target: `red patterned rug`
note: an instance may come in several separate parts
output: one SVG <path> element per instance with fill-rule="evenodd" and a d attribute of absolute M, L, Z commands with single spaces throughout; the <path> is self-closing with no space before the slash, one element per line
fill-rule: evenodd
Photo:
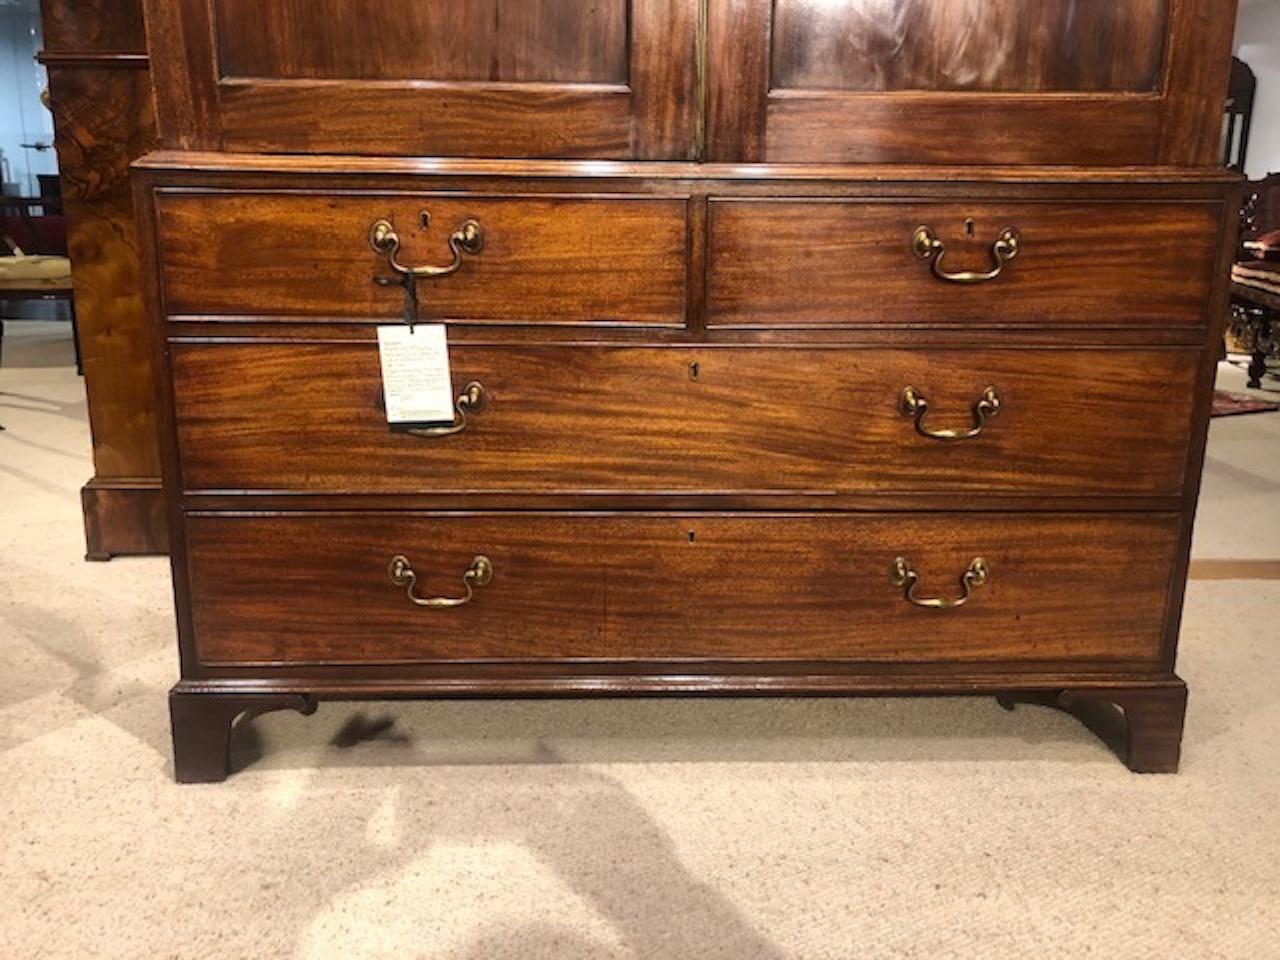
<path fill-rule="evenodd" d="M 1261 400 L 1247 395 L 1230 393 L 1218 389 L 1215 393 L 1212 408 L 1212 417 L 1223 417 L 1276 411 L 1280 409 L 1280 403 Z"/>

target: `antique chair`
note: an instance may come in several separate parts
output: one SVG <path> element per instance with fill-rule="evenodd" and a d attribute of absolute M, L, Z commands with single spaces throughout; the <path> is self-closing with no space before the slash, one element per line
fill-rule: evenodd
<path fill-rule="evenodd" d="M 67 255 L 65 218 L 60 214 L 48 214 L 41 199 L 0 197 L 0 301 L 47 300 L 64 300 L 68 302 L 74 342 L 77 372 L 82 373 L 70 262 Z M 0 360 L 2 360 L 4 325 L 0 318 Z"/>
<path fill-rule="evenodd" d="M 1277 341 L 1277 318 L 1280 314 L 1280 173 L 1273 173 L 1251 185 L 1242 215 L 1241 246 L 1232 273 L 1232 333 L 1238 340 L 1248 345 L 1252 355 L 1248 371 L 1250 388 L 1259 389 L 1266 371 L 1267 358 L 1280 353 L 1280 345 Z"/>

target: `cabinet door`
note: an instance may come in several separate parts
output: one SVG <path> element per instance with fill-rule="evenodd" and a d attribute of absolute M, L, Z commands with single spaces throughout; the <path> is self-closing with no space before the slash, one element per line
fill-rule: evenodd
<path fill-rule="evenodd" d="M 162 136 L 169 147 L 239 151 L 442 156 L 679 159 L 693 156 L 697 121 L 698 0 L 146 0 Z"/>
<path fill-rule="evenodd" d="M 1236 1 L 1227 0 L 710 0 L 710 156 L 723 161 L 1132 165 L 1217 163 Z"/>

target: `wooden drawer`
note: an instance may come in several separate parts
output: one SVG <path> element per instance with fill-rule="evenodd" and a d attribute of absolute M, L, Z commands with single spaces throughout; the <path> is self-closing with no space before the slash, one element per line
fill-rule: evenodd
<path fill-rule="evenodd" d="M 1064 660 L 1151 660 L 1158 656 L 1180 522 L 1174 515 L 772 515 L 732 516 L 495 514 L 432 516 L 377 513 L 356 515 L 191 516 L 187 520 L 188 556 L 197 647 L 203 663 L 385 663 L 445 659 L 850 659 L 896 661 Z M 395 556 L 405 556 L 416 574 L 415 594 L 423 599 L 464 597 L 463 574 L 482 556 L 491 563 L 491 578 L 466 605 L 438 609 L 416 606 L 387 569 Z M 899 556 L 915 570 L 918 599 L 960 599 L 962 574 L 979 558 L 986 560 L 986 580 L 959 609 L 926 609 L 913 605 L 891 574 Z"/>
<path fill-rule="evenodd" d="M 708 320 L 709 326 L 803 326 L 949 324 L 1015 324 L 1200 326 L 1205 323 L 1217 260 L 1221 206 L 1204 202 L 953 202 L 767 201 L 713 200 L 710 217 Z M 993 246 L 1006 227 L 1017 232 L 1018 250 L 993 280 L 975 283 L 948 282 L 934 273 L 992 272 L 998 262 Z M 945 256 L 922 259 L 912 245 L 917 229 L 924 225 L 945 245 Z"/>
<path fill-rule="evenodd" d="M 374 343 L 258 342 L 171 344 L 183 482 L 187 490 L 339 492 L 791 492 L 1011 491 L 1090 495 L 1173 495 L 1182 488 L 1199 353 L 1190 349 L 862 349 L 757 347 L 629 347 L 452 345 L 454 384 L 482 383 L 486 402 L 457 436 L 425 438 L 390 430 L 380 407 L 380 370 Z M 948 443 L 923 436 L 899 404 L 908 385 L 929 405 L 920 430 L 972 429 L 977 403 L 989 385 L 998 391 L 1000 409 L 975 439 Z"/>
<path fill-rule="evenodd" d="M 418 281 L 421 316 L 480 323 L 615 323 L 680 326 L 685 320 L 687 205 L 683 199 L 471 196 L 457 195 L 161 192 L 156 203 L 164 310 L 169 316 L 214 317 L 400 318 L 405 301 L 401 287 L 377 285 L 374 279 L 398 276 L 370 242 L 371 226 L 381 219 L 393 225 L 402 246 L 396 258 L 406 266 L 449 266 L 455 261 L 449 237 L 470 220 L 480 224 L 483 244 L 476 254 L 459 251 L 460 266 L 453 274 Z M 423 212 L 430 214 L 430 227 L 421 227 Z"/>

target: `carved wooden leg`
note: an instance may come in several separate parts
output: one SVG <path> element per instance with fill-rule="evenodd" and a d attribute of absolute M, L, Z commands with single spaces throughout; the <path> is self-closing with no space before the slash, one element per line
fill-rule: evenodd
<path fill-rule="evenodd" d="M 304 694 L 229 694 L 185 691 L 180 684 L 170 692 L 170 708 L 174 755 L 175 779 L 181 783 L 211 783 L 224 781 L 229 774 L 230 744 L 231 731 L 238 718 L 248 719 L 266 712 L 292 709 L 309 716 L 318 706 L 314 698 Z"/>
<path fill-rule="evenodd" d="M 1187 696 L 1186 686 L 1179 680 L 1157 686 L 1125 687 L 1005 694 L 997 698 L 1001 705 L 1010 710 L 1017 703 L 1031 703 L 1058 708 L 1073 714 L 1110 747 L 1131 771 L 1139 773 L 1176 773 L 1179 765 Z"/>
<path fill-rule="evenodd" d="M 1247 369 L 1248 376 L 1247 387 L 1251 389 L 1260 389 L 1262 385 L 1262 377 L 1267 373 L 1266 360 L 1266 351 L 1255 348 L 1249 365 Z"/>
<path fill-rule="evenodd" d="M 1267 373 L 1266 359 L 1271 348 L 1272 322 L 1270 315 L 1265 313 L 1257 318 L 1254 333 L 1254 350 L 1248 370 L 1248 376 L 1247 387 L 1254 389 L 1260 389 L 1262 385 L 1262 379 Z"/>

